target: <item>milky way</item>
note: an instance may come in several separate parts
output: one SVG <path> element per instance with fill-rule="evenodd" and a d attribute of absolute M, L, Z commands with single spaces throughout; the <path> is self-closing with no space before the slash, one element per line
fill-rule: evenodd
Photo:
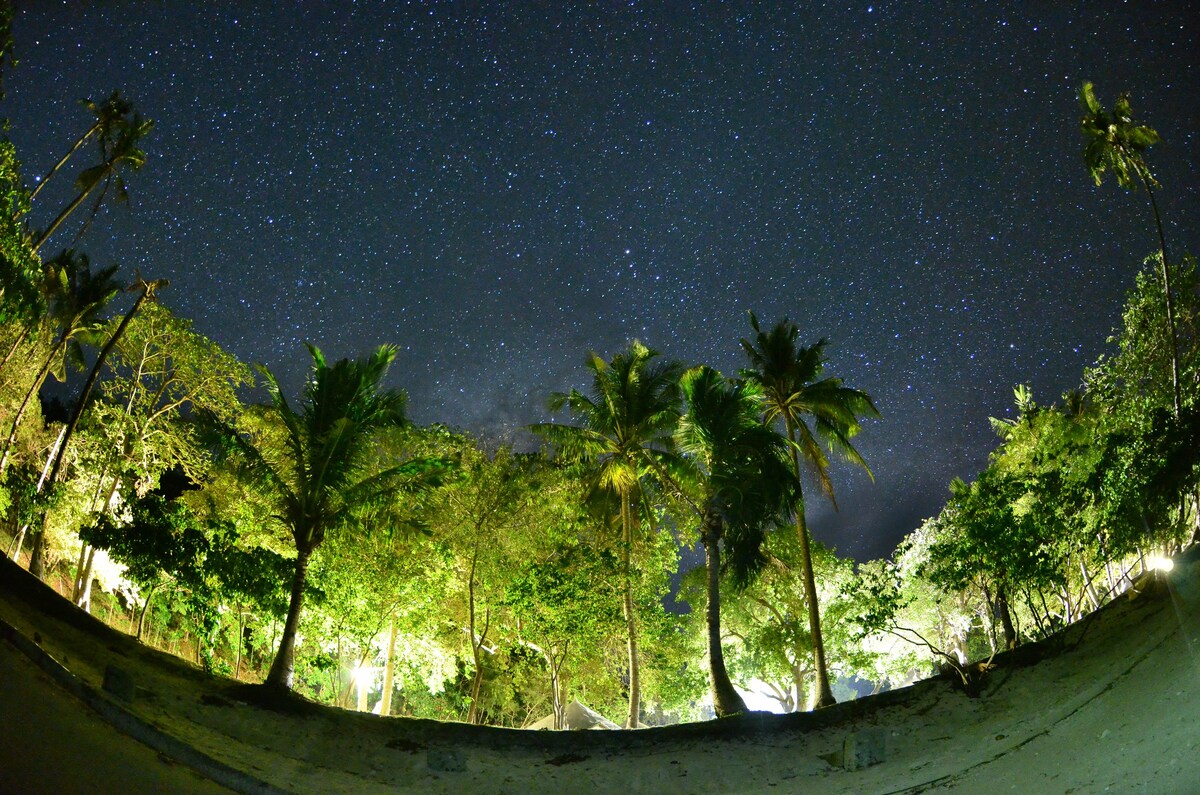
<path fill-rule="evenodd" d="M 1076 93 L 1090 79 L 1105 103 L 1131 91 L 1135 113 L 1165 139 L 1151 154 L 1171 246 L 1196 251 L 1200 140 L 1199 9 L 1190 4 L 1043 3 L 931 4 L 693 3 L 351 3 L 39 2 L 17 2 L 16 56 L 2 109 L 30 180 L 47 169 L 89 122 L 76 100 L 121 89 L 156 124 L 145 169 L 128 178 L 132 206 L 105 212 L 81 247 L 94 259 L 173 281 L 161 299 L 245 361 L 266 363 L 294 390 L 304 377 L 306 339 L 335 356 L 355 355 L 386 341 L 402 348 L 391 378 L 409 392 L 413 416 L 505 438 L 544 418 L 548 392 L 586 386 L 585 351 L 611 356 L 635 336 L 673 358 L 737 372 L 750 309 L 766 323 L 790 316 L 807 342 L 829 338 L 830 373 L 873 395 L 883 415 L 857 438 L 876 480 L 848 468 L 836 470 L 840 513 L 812 504 L 814 535 L 857 557 L 881 555 L 944 502 L 948 480 L 978 472 L 995 442 L 986 419 L 1010 411 L 1013 384 L 1030 383 L 1043 403 L 1076 386 L 1117 322 L 1123 293 L 1156 241 L 1145 197 L 1092 183 L 1081 162 Z M 67 197 L 66 182 L 40 195 L 33 221 L 43 225 Z"/>

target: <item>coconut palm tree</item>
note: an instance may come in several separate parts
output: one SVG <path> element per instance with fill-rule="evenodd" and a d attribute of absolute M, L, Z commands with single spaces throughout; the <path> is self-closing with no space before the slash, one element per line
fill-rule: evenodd
<path fill-rule="evenodd" d="M 798 328 L 785 318 L 766 333 L 761 329 L 754 314 L 749 314 L 754 340 L 741 339 L 741 343 L 751 365 L 742 375 L 760 386 L 764 397 L 765 419 L 770 423 L 782 423 L 790 447 L 797 491 L 796 530 L 799 539 L 816 675 L 815 708 L 835 704 L 830 686 L 822 636 L 801 479 L 802 466 L 807 467 L 836 508 L 832 484 L 828 471 L 830 462 L 821 445 L 871 473 L 865 461 L 850 442 L 860 429 L 860 417 L 879 417 L 869 394 L 843 386 L 841 379 L 831 377 L 823 378 L 826 340 L 822 339 L 810 347 L 797 347 Z"/>
<path fill-rule="evenodd" d="M 279 435 L 272 439 L 267 433 L 253 438 L 222 425 L 223 435 L 243 476 L 259 487 L 278 512 L 273 516 L 290 531 L 297 553 L 288 612 L 278 650 L 264 684 L 274 689 L 290 689 L 293 676 L 295 646 L 310 558 L 329 533 L 348 527 L 367 510 L 385 500 L 401 482 L 411 486 L 423 469 L 408 463 L 381 470 L 375 469 L 373 437 L 381 430 L 405 425 L 406 395 L 401 391 L 383 388 L 382 381 L 397 352 L 394 346 L 382 346 L 361 360 L 343 359 L 330 366 L 319 349 L 309 344 L 313 367 L 300 407 L 292 408 L 273 373 L 261 366 L 270 398 L 266 414 L 278 422 Z"/>
<path fill-rule="evenodd" d="M 23 400 L 13 418 L 10 430 L 0 456 L 0 478 L 4 474 L 10 461 L 12 448 L 23 417 L 51 373 L 60 381 L 65 381 L 65 356 L 72 346 L 78 346 L 78 335 L 95 326 L 104 310 L 122 288 L 115 276 L 118 267 L 114 265 L 93 272 L 87 255 L 76 255 L 74 251 L 64 250 L 60 255 L 46 264 L 49 313 L 46 320 L 57 327 L 58 332 L 47 354 L 37 370 Z"/>
<path fill-rule="evenodd" d="M 544 423 L 530 427 L 554 446 L 561 457 L 589 465 L 593 497 L 610 496 L 618 503 L 622 536 L 620 550 L 623 581 L 623 609 L 626 626 L 629 673 L 629 704 L 626 727 L 637 727 L 640 715 L 640 679 L 636 621 L 631 574 L 631 554 L 640 536 L 642 517 L 649 514 L 648 485 L 664 483 L 664 475 L 677 466 L 678 459 L 673 452 L 673 436 L 680 414 L 679 377 L 683 369 L 677 362 L 657 360 L 659 353 L 635 340 L 609 363 L 593 352 L 588 355 L 587 366 L 592 374 L 592 387 L 589 395 L 576 391 L 552 394 L 547 404 L 552 412 L 567 408 L 579 421 L 579 425 Z"/>
<path fill-rule="evenodd" d="M 66 452 L 107 358 L 121 338 L 130 323 L 146 301 L 154 300 L 157 291 L 169 285 L 169 281 L 164 279 L 147 282 L 139 276 L 137 284 L 128 289 L 139 291 L 134 303 L 122 318 L 101 349 L 77 398 L 55 449 L 48 474 L 39 484 L 40 491 L 51 492 L 58 481 L 66 459 Z M 30 573 L 41 578 L 44 570 L 43 551 L 51 514 L 47 510 L 42 519 L 43 529 L 34 540 L 29 567 Z"/>
<path fill-rule="evenodd" d="M 72 156 L 95 135 L 102 141 L 102 151 L 106 151 L 106 147 L 113 139 L 114 133 L 122 127 L 130 123 L 128 118 L 133 111 L 133 106 L 120 95 L 119 91 L 114 91 L 109 97 L 98 103 L 89 99 L 83 99 L 79 102 L 91 112 L 95 119 L 91 126 L 83 133 L 37 184 L 30 193 L 29 198 L 31 202 L 55 174 L 65 166 Z"/>
<path fill-rule="evenodd" d="M 761 388 L 751 381 L 730 381 L 712 367 L 703 366 L 687 371 L 681 380 L 685 409 L 676 434 L 679 448 L 695 465 L 697 500 L 687 499 L 700 517 L 701 539 L 705 549 L 707 602 L 706 617 L 712 696 L 715 709 L 719 717 L 747 710 L 744 702 L 731 683 L 724 664 L 720 626 L 720 576 L 723 567 L 721 555 L 723 546 L 727 556 L 724 566 L 730 570 L 735 587 L 744 587 L 765 562 L 762 550 L 769 529 L 788 518 L 797 494 L 787 442 L 764 422 Z"/>
<path fill-rule="evenodd" d="M 1144 160 L 1143 152 L 1161 140 L 1155 129 L 1134 122 L 1128 93 L 1119 96 L 1111 113 L 1105 110 L 1095 95 L 1093 83 L 1085 81 L 1080 90 L 1080 103 L 1084 114 L 1081 120 L 1081 129 L 1085 139 L 1084 162 L 1097 186 L 1101 185 L 1105 174 L 1111 170 L 1119 186 L 1129 190 L 1145 189 L 1149 197 L 1160 245 L 1159 261 L 1165 299 L 1167 328 L 1170 345 L 1174 408 L 1176 418 L 1180 411 L 1180 390 L 1177 334 L 1164 230 L 1154 190 L 1160 186 Z"/>
<path fill-rule="evenodd" d="M 128 195 L 121 172 L 125 169 L 137 171 L 146 162 L 146 153 L 139 148 L 141 141 L 153 128 L 153 121 L 144 119 L 135 114 L 130 121 L 121 125 L 115 141 L 102 140 L 102 162 L 83 171 L 76 180 L 75 185 L 78 192 L 75 198 L 69 202 L 31 246 L 35 254 L 70 215 L 98 188 L 102 188 L 100 198 L 105 197 L 110 189 L 114 189 L 119 202 L 128 203 Z M 98 210 L 98 204 L 93 208 L 92 217 Z M 90 224 L 90 218 L 84 225 Z"/>

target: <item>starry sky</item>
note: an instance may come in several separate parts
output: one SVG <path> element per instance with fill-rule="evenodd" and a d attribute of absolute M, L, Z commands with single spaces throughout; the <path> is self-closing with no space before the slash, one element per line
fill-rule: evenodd
<path fill-rule="evenodd" d="M 46 170 L 90 122 L 77 100 L 121 89 L 155 125 L 145 169 L 129 178 L 130 207 L 106 211 L 80 247 L 95 260 L 173 282 L 160 298 L 246 362 L 266 363 L 295 393 L 308 364 L 304 340 L 335 356 L 358 355 L 385 341 L 401 346 L 390 380 L 409 392 L 412 418 L 517 440 L 524 425 L 550 418 L 543 404 L 551 391 L 587 386 L 586 350 L 609 357 L 635 337 L 671 357 L 737 372 L 750 309 L 767 325 L 786 315 L 799 325 L 803 342 L 830 339 L 828 372 L 873 395 L 882 414 L 856 440 L 876 475 L 836 468 L 840 512 L 809 500 L 814 536 L 859 559 L 881 555 L 944 503 L 950 478 L 976 474 L 996 442 L 986 418 L 1008 414 L 1014 383 L 1030 383 L 1043 403 L 1078 385 L 1118 320 L 1122 295 L 1156 240 L 1146 198 L 1092 183 L 1082 166 L 1077 90 L 1090 79 L 1107 107 L 1121 90 L 1132 92 L 1135 114 L 1165 139 L 1151 154 L 1170 246 L 1200 252 L 1195 220 L 1200 204 L 1200 9 L 1193 3 L 1039 2 L 940 3 L 628 2 L 254 2 L 17 0 L 15 68 L 1 109 L 30 179 Z M 66 182 L 40 195 L 33 222 L 44 225 L 68 197 Z"/>

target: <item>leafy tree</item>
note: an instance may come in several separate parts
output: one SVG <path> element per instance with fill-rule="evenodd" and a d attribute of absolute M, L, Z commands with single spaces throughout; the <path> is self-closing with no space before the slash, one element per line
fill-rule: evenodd
<path fill-rule="evenodd" d="M 630 729 L 638 726 L 641 698 L 637 629 L 631 562 L 644 517 L 652 515 L 650 496 L 655 484 L 661 486 L 665 475 L 675 464 L 672 435 L 679 417 L 679 363 L 656 361 L 659 353 L 634 340 L 626 351 L 615 356 L 610 364 L 592 352 L 586 363 L 593 376 L 590 394 L 575 391 L 553 394 L 548 402 L 551 412 L 566 408 L 579 419 L 581 425 L 539 424 L 531 428 L 552 444 L 564 458 L 588 464 L 592 500 L 615 498 L 618 504 L 622 536 L 620 547 L 629 668 L 629 706 L 626 723 Z"/>
<path fill-rule="evenodd" d="M 470 648 L 471 685 L 465 696 L 468 707 L 466 722 L 479 723 L 484 719 L 481 695 L 488 669 L 483 657 L 495 648 L 504 590 L 515 569 L 531 554 L 534 529 L 540 524 L 528 509 L 536 478 L 531 462 L 502 447 L 490 456 L 465 437 L 455 436 L 448 439 L 461 463 L 458 477 L 444 487 L 431 507 L 428 518 L 433 533 L 452 558 L 456 585 L 449 599 L 450 614 L 446 618 L 457 623 Z"/>
<path fill-rule="evenodd" d="M 752 367 L 742 372 L 744 377 L 759 384 L 764 394 L 765 415 L 768 422 L 781 422 L 791 447 L 799 507 L 795 512 L 796 529 L 800 544 L 817 686 L 813 705 L 817 708 L 834 704 L 822 636 L 816 583 L 814 578 L 801 481 L 802 462 L 814 474 L 823 492 L 833 501 L 833 487 L 828 472 L 829 460 L 822 448 L 822 444 L 870 472 L 864 460 L 850 441 L 860 430 L 860 417 L 877 417 L 878 413 L 869 395 L 861 391 L 845 387 L 840 379 L 832 377 L 822 378 L 825 366 L 824 339 L 809 347 L 797 347 L 798 328 L 784 318 L 766 333 L 760 328 L 756 317 L 751 312 L 750 319 L 755 339 L 740 341 Z"/>
<path fill-rule="evenodd" d="M 926 573 L 930 560 L 930 546 L 943 541 L 946 530 L 939 516 L 926 521 L 901 541 L 890 560 L 870 561 L 859 566 L 858 575 L 845 589 L 855 606 L 854 625 L 863 644 L 878 651 L 876 682 L 887 681 L 894 685 L 928 673 L 930 664 L 945 664 L 956 670 L 965 687 L 972 681 L 967 663 L 997 650 L 995 644 L 979 645 L 988 635 L 990 608 L 979 589 L 970 585 L 958 590 L 948 590 L 936 584 Z"/>
<path fill-rule="evenodd" d="M 696 463 L 698 499 L 692 503 L 700 521 L 700 536 L 705 550 L 707 603 L 706 618 L 713 705 L 719 717 L 747 710 L 746 705 L 731 683 L 725 667 L 720 626 L 720 596 L 721 550 L 723 545 L 735 587 L 744 587 L 766 562 L 762 549 L 768 531 L 778 522 L 787 519 L 797 494 L 786 441 L 762 421 L 761 392 L 754 382 L 731 382 L 711 367 L 701 366 L 688 371 L 681 380 L 686 412 L 678 426 L 679 449 Z"/>
<path fill-rule="evenodd" d="M 188 418 L 193 410 L 205 411 L 228 420 L 241 407 L 236 390 L 253 382 L 248 368 L 207 338 L 192 331 L 191 324 L 157 303 L 148 303 L 130 323 L 108 359 L 109 375 L 101 387 L 106 400 L 92 407 L 110 445 L 98 464 L 98 481 L 95 501 L 97 509 L 110 505 L 117 494 L 143 496 L 158 483 L 159 475 L 174 467 L 193 481 L 201 480 L 211 459 Z M 90 588 L 90 555 L 86 547 L 81 552 L 75 597 L 82 606 Z"/>
<path fill-rule="evenodd" d="M 1096 414 L 1094 444 L 1102 458 L 1088 484 L 1094 496 L 1093 532 L 1102 536 L 1110 557 L 1128 554 L 1152 544 L 1165 549 L 1178 542 L 1189 504 L 1194 522 L 1200 522 L 1194 497 L 1200 478 L 1194 428 L 1200 393 L 1200 286 L 1194 257 L 1185 257 L 1172 269 L 1176 298 L 1177 355 L 1183 403 L 1181 415 L 1173 412 L 1171 381 L 1167 378 L 1171 350 L 1161 331 L 1165 309 L 1162 288 L 1149 266 L 1140 273 L 1127 297 L 1120 326 L 1109 341 L 1116 348 L 1085 372 L 1085 384 Z"/>
<path fill-rule="evenodd" d="M 586 664 L 608 645 L 609 639 L 621 632 L 622 617 L 605 585 L 615 579 L 619 569 L 616 558 L 576 540 L 566 541 L 547 555 L 538 557 L 519 567 L 505 589 L 504 602 L 511 612 L 512 631 L 517 643 L 535 651 L 545 663 L 555 730 L 563 728 L 563 716 L 571 691 L 579 689 L 585 683 L 571 683 L 572 676 L 579 676 Z"/>
<path fill-rule="evenodd" d="M 79 336 L 97 328 L 102 314 L 112 300 L 122 289 L 115 277 L 117 266 L 113 265 L 93 272 L 87 257 L 68 250 L 46 264 L 48 275 L 50 306 L 47 324 L 57 327 L 54 341 L 41 363 L 34 370 L 35 375 L 13 417 L 10 430 L 0 457 L 0 478 L 7 468 L 20 425 L 29 407 L 36 399 L 47 377 L 52 374 L 61 382 L 65 380 L 65 356 L 72 353 L 78 362 L 83 359 L 79 349 Z"/>
<path fill-rule="evenodd" d="M 32 249 L 24 230 L 25 219 L 30 209 L 29 195 L 22 183 L 20 167 L 13 144 L 5 136 L 0 136 L 0 326 L 11 327 L 25 331 L 41 317 L 45 310 L 45 301 L 41 289 L 44 282 L 42 264 Z M 23 341 L 24 333 L 14 336 Z"/>
<path fill-rule="evenodd" d="M 1178 341 L 1176 331 L 1169 263 L 1162 222 L 1154 191 L 1159 186 L 1142 155 L 1148 148 L 1161 140 L 1158 133 L 1151 127 L 1134 123 L 1129 94 L 1119 95 L 1112 112 L 1106 111 L 1097 99 L 1092 82 L 1085 82 L 1080 89 L 1080 103 L 1084 112 L 1080 123 L 1085 140 L 1084 162 L 1098 187 L 1110 170 L 1120 186 L 1129 190 L 1144 188 L 1149 196 L 1160 244 L 1159 261 L 1165 307 L 1165 325 L 1170 346 L 1170 355 L 1174 414 L 1179 415 L 1181 404 L 1179 362 L 1176 348 Z"/>
<path fill-rule="evenodd" d="M 271 400 L 266 410 L 279 425 L 277 434 L 247 435 L 227 432 L 226 442 L 239 461 L 242 473 L 264 492 L 276 510 L 276 517 L 290 531 L 296 555 L 288 612 L 277 653 L 264 685 L 285 690 L 292 684 L 296 640 L 309 561 L 327 535 L 362 521 L 400 485 L 414 486 L 426 469 L 408 462 L 374 472 L 366 469 L 375 432 L 404 424 L 405 393 L 384 388 L 381 382 L 396 354 L 395 347 L 383 346 L 360 360 L 343 359 L 329 366 L 319 348 L 309 345 L 314 365 L 298 411 L 287 402 L 277 380 L 265 367 L 261 368 Z"/>
<path fill-rule="evenodd" d="M 250 601 L 282 611 L 281 577 L 289 565 L 286 559 L 261 548 L 247 549 L 240 546 L 236 529 L 230 524 L 204 526 L 185 504 L 153 493 L 132 502 L 128 521 L 118 521 L 109 514 L 101 514 L 96 523 L 81 530 L 81 538 L 87 543 L 108 551 L 112 558 L 126 566 L 125 575 L 139 587 L 143 601 L 137 628 L 137 638 L 142 638 L 146 616 L 155 593 L 170 586 L 170 598 L 189 617 L 201 646 L 201 656 L 210 671 L 213 666 L 212 647 L 222 603 L 227 599 Z"/>
<path fill-rule="evenodd" d="M 145 303 L 153 298 L 157 290 L 169 284 L 166 280 L 150 282 L 140 280 L 136 287 L 140 292 L 133 304 L 116 326 L 99 352 L 72 410 L 53 456 L 42 486 L 43 490 L 54 490 L 64 465 L 69 444 L 87 405 L 93 389 L 108 357 L 130 323 Z M 42 553 L 46 535 L 45 528 L 49 515 L 47 511 L 47 519 L 43 521 L 43 532 L 38 534 L 31 551 L 30 572 L 40 578 L 43 574 L 44 563 Z"/>

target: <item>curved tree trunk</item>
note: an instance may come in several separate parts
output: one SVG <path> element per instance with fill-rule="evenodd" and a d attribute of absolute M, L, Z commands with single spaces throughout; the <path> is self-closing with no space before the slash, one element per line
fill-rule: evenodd
<path fill-rule="evenodd" d="M 1160 243 L 1160 266 L 1164 292 L 1168 337 L 1170 344 L 1169 350 L 1171 359 L 1174 417 L 1179 418 L 1181 403 L 1178 351 L 1178 341 L 1170 282 L 1164 231 L 1155 195 L 1150 183 L 1145 174 L 1141 174 L 1142 180 L 1150 199 Z"/>
<path fill-rule="evenodd" d="M 136 635 L 136 639 L 140 641 L 143 635 L 145 620 L 150 604 L 152 598 L 158 585 L 154 585 L 148 590 L 142 609 L 139 614 Z"/>
<path fill-rule="evenodd" d="M 294 672 L 294 648 L 303 602 L 303 597 L 309 559 L 313 549 L 298 549 L 295 572 L 291 592 L 288 612 L 278 650 L 267 677 L 264 681 L 264 685 L 280 689 L 291 689 Z"/>
<path fill-rule="evenodd" d="M 706 583 L 707 597 L 706 618 L 711 688 L 714 708 L 717 715 L 722 717 L 747 711 L 746 704 L 731 683 L 725 665 L 721 640 L 719 576 L 720 564 L 720 541 L 722 534 L 721 518 L 710 513 L 705 519 L 703 537 L 706 559 Z"/>
<path fill-rule="evenodd" d="M 3 451 L 0 455 L 0 478 L 6 471 L 20 426 L 29 407 L 37 396 L 49 373 L 57 356 L 61 355 L 61 351 L 66 341 L 66 337 L 61 337 L 52 347 L 42 366 L 37 373 L 21 404 L 13 418 L 9 434 L 5 442 Z"/>
<path fill-rule="evenodd" d="M 99 353 L 73 409 L 56 452 L 50 472 L 44 483 L 44 488 L 48 489 L 54 486 L 60 473 L 66 450 L 102 368 L 108 356 L 123 334 L 129 323 L 140 309 L 144 302 L 152 297 L 157 289 L 168 284 L 165 279 L 152 282 L 140 282 L 141 292 Z M 49 511 L 43 516 L 43 529 L 34 540 L 31 556 L 29 571 L 40 579 L 43 575 L 43 554 L 45 530 L 49 522 Z"/>
<path fill-rule="evenodd" d="M 93 135 L 101 129 L 102 125 L 98 120 L 77 139 L 73 145 L 54 165 L 45 176 L 40 179 L 28 196 L 31 203 L 37 196 L 45 185 Z"/>

